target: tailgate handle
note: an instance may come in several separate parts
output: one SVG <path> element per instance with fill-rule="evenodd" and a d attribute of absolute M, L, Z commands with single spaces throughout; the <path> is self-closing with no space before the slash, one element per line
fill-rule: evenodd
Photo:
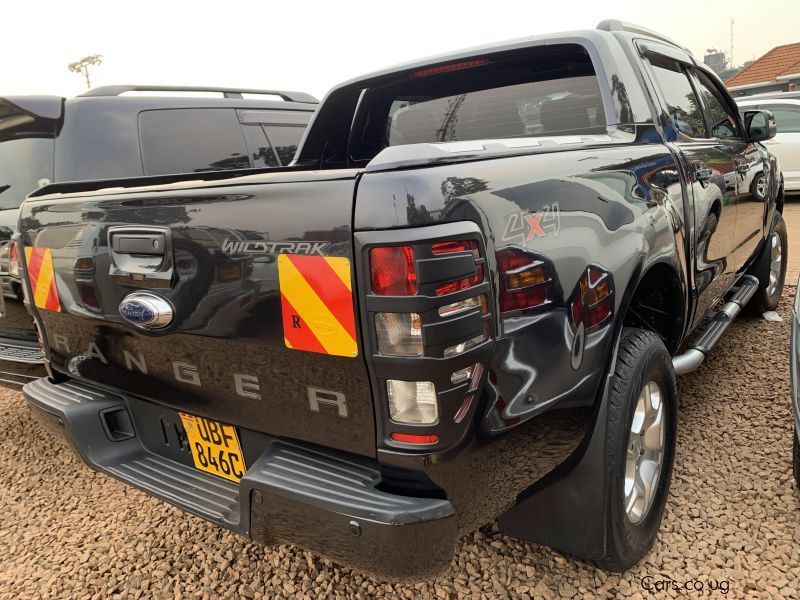
<path fill-rule="evenodd" d="M 112 250 L 119 254 L 131 254 L 163 256 L 165 252 L 166 242 L 166 235 L 163 233 L 128 233 L 116 232 L 111 234 L 111 242 Z"/>

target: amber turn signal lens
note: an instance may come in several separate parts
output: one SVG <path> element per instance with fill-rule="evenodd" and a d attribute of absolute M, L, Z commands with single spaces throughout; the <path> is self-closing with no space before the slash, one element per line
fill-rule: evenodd
<path fill-rule="evenodd" d="M 547 277 L 543 268 L 539 266 L 524 270 L 519 272 L 511 273 L 507 275 L 507 289 L 514 290 L 543 283 L 547 281 Z"/>

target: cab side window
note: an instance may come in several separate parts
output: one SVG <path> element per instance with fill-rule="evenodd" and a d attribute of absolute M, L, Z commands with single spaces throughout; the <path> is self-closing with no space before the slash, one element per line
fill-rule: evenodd
<path fill-rule="evenodd" d="M 681 64 L 674 60 L 658 55 L 651 55 L 649 58 L 657 84 L 665 101 L 671 124 L 679 132 L 691 138 L 706 138 L 705 124 L 698 99 L 694 92 L 689 79 Z"/>
<path fill-rule="evenodd" d="M 173 174 L 248 168 L 252 166 L 236 113 L 233 109 L 163 109 L 143 111 L 139 117 L 140 140 L 143 166 L 145 175 Z"/>
<path fill-rule="evenodd" d="M 741 138 L 738 124 L 735 114 L 722 94 L 710 78 L 700 70 L 696 74 L 699 85 L 698 90 L 705 108 L 708 125 L 711 130 L 711 137 L 723 139 Z"/>
<path fill-rule="evenodd" d="M 800 108 L 794 108 L 782 105 L 766 105 L 761 107 L 771 111 L 775 117 L 778 133 L 796 133 L 800 132 Z"/>

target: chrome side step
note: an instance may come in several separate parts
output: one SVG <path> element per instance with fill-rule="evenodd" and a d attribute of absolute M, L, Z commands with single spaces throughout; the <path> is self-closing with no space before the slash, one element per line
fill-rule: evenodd
<path fill-rule="evenodd" d="M 745 275 L 741 278 L 739 286 L 731 298 L 727 301 L 710 321 L 701 335 L 683 354 L 675 356 L 672 360 L 674 370 L 677 375 L 686 374 L 698 368 L 710 352 L 717 344 L 728 327 L 738 315 L 759 288 L 759 280 L 751 275 Z"/>

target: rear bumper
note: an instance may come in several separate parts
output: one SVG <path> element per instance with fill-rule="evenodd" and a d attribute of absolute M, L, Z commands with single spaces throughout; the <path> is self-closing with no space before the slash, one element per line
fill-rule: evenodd
<path fill-rule="evenodd" d="M 424 578 L 443 572 L 452 560 L 456 539 L 456 520 L 453 507 L 448 500 L 395 495 L 380 490 L 381 472 L 366 460 L 279 440 L 271 441 L 238 484 L 200 472 L 192 467 L 150 451 L 138 435 L 130 414 L 131 403 L 126 397 L 72 381 L 60 385 L 42 378 L 24 386 L 23 392 L 35 416 L 52 433 L 63 436 L 88 465 L 203 518 L 264 543 L 290 543 L 300 545 L 334 561 L 387 579 Z"/>

